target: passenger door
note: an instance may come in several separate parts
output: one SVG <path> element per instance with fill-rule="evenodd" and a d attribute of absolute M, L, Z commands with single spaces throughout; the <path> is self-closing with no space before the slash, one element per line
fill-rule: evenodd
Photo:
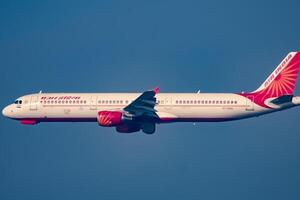
<path fill-rule="evenodd" d="M 97 96 L 91 96 L 90 101 L 90 110 L 96 110 L 97 108 Z"/>
<path fill-rule="evenodd" d="M 254 96 L 249 96 L 249 98 L 247 98 L 246 103 L 246 109 L 244 110 L 249 111 L 254 111 Z"/>
<path fill-rule="evenodd" d="M 171 97 L 167 97 L 166 99 L 165 97 L 165 103 L 164 101 L 165 105 L 164 107 L 167 109 L 171 109 L 172 107 L 172 98 Z"/>
<path fill-rule="evenodd" d="M 37 110 L 38 108 L 39 95 L 32 95 L 30 99 L 30 110 Z"/>

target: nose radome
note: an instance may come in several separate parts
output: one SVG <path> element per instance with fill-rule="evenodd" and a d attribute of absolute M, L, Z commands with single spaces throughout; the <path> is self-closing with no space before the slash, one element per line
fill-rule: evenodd
<path fill-rule="evenodd" d="M 9 117 L 9 106 L 6 106 L 2 111 L 2 115 L 6 117 Z"/>
<path fill-rule="evenodd" d="M 2 115 L 6 117 L 7 117 L 7 111 L 8 113 L 7 108 L 6 106 L 2 111 Z"/>

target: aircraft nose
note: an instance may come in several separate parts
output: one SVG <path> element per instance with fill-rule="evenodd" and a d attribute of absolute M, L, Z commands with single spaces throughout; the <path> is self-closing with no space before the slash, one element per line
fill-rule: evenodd
<path fill-rule="evenodd" d="M 2 115 L 6 117 L 9 117 L 9 109 L 7 105 L 2 111 Z"/>

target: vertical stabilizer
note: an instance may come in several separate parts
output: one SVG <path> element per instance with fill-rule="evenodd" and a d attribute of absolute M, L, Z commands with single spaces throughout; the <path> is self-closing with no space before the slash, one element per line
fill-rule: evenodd
<path fill-rule="evenodd" d="M 253 92 L 257 95 L 262 95 L 266 96 L 266 98 L 283 96 L 284 95 L 292 95 L 294 91 L 299 69 L 300 63 L 300 52 L 290 52 L 277 67 L 257 90 Z"/>

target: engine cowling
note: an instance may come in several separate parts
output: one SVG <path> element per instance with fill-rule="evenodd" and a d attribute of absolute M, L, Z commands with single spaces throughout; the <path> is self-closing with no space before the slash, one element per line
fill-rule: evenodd
<path fill-rule="evenodd" d="M 102 126 L 108 127 L 117 126 L 121 124 L 122 120 L 122 112 L 116 111 L 101 111 L 99 112 L 98 113 L 97 120 L 99 125 Z"/>

